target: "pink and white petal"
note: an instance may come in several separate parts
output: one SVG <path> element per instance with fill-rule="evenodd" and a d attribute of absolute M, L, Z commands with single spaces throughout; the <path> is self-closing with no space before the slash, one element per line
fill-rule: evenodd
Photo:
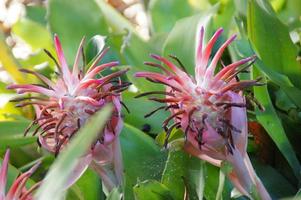
<path fill-rule="evenodd" d="M 113 158 L 113 154 L 112 149 L 110 145 L 102 144 L 98 142 L 97 143 L 92 151 L 91 150 L 92 157 L 95 163 L 102 165 L 104 165 L 112 162 Z"/>
<path fill-rule="evenodd" d="M 246 153 L 247 143 L 248 130 L 247 123 L 247 119 L 246 108 L 236 107 L 231 107 L 230 119 L 230 123 L 235 127 L 241 131 L 240 133 L 238 132 L 232 131 L 232 135 L 233 139 L 235 145 L 243 155 Z M 227 94 L 230 98 L 230 102 L 235 103 L 241 103 L 245 104 L 246 103 L 244 97 L 243 97 L 239 94 L 232 92 L 227 92 Z"/>
<path fill-rule="evenodd" d="M 213 58 L 205 73 L 204 80 L 204 82 L 208 82 L 207 81 L 212 79 L 214 75 L 214 73 L 216 66 L 222 55 L 227 46 L 236 38 L 236 35 L 234 35 L 228 39 L 219 49 Z"/>
<path fill-rule="evenodd" d="M 54 40 L 56 52 L 58 57 L 62 73 L 62 76 L 66 84 L 69 91 L 71 91 L 72 87 L 71 73 L 68 67 L 68 65 L 64 55 L 60 41 L 57 35 L 55 33 L 54 38 Z"/>

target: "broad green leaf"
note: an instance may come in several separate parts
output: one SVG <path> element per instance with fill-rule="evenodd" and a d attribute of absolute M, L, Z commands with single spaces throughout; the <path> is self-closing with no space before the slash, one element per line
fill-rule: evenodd
<path fill-rule="evenodd" d="M 81 39 L 85 36 L 88 41 L 93 35 L 100 34 L 108 34 L 108 29 L 104 17 L 96 2 L 92 0 L 87 1 L 85 0 L 76 0 L 72 1 L 66 0 L 50 0 L 48 3 L 48 13 L 47 13 L 49 25 L 52 33 L 57 33 L 61 41 L 68 63 L 73 63 L 77 49 Z"/>
<path fill-rule="evenodd" d="M 160 180 L 160 179 L 164 166 L 163 166 L 166 158 L 166 154 L 160 151 L 159 147 L 155 143 L 153 139 L 141 131 L 137 129 L 131 125 L 125 124 L 123 129 L 120 135 L 120 139 L 123 159 L 124 164 L 125 182 L 125 199 L 134 199 L 133 192 L 133 187 L 137 182 L 146 180 L 151 179 Z"/>
<path fill-rule="evenodd" d="M 161 182 L 168 187 L 171 192 L 175 200 L 180 200 L 184 199 L 185 189 L 186 188 L 188 194 L 191 199 L 203 199 L 204 180 L 203 167 L 203 162 L 197 158 L 191 156 L 181 151 L 170 151 L 162 177 Z"/>
<path fill-rule="evenodd" d="M 193 15 L 195 14 L 197 10 L 191 5 L 189 1 L 185 0 L 151 0 L 149 4 L 148 11 L 150 15 L 151 19 L 153 32 L 169 32 L 173 27 L 176 22 L 177 21 L 182 18 Z"/>
<path fill-rule="evenodd" d="M 286 75 L 293 84 L 295 86 L 301 90 L 301 69 L 300 65 L 296 60 L 297 53 L 297 49 L 291 40 L 289 34 L 288 27 L 281 22 L 277 17 L 269 4 L 266 0 L 250 0 L 248 6 L 248 34 L 251 42 L 257 54 L 261 59 L 266 66 L 274 70 L 279 73 Z"/>
<path fill-rule="evenodd" d="M 254 94 L 260 103 L 265 107 L 265 111 L 263 112 L 256 109 L 256 118 L 265 129 L 268 133 L 279 149 L 286 159 L 293 170 L 294 173 L 297 178 L 300 179 L 300 164 L 290 143 L 287 137 L 284 129 L 282 125 L 281 121 L 278 117 L 276 112 L 271 101 L 267 88 L 267 86 L 262 86 L 258 87 L 254 87 Z M 262 73 L 255 67 L 252 72 L 253 79 L 255 79 L 259 76 L 262 76 Z M 262 79 L 265 81 L 265 78 Z"/>
<path fill-rule="evenodd" d="M 257 159 L 252 159 L 252 163 L 255 169 L 257 174 L 260 178 L 267 190 L 270 194 L 272 197 L 272 199 L 280 199 L 286 197 L 293 196 L 296 191 L 296 188 L 284 177 L 276 170 L 270 166 L 265 164 L 260 163 Z"/>
<path fill-rule="evenodd" d="M 66 183 L 72 172 L 75 168 L 78 160 L 87 151 L 91 144 L 99 133 L 99 131 L 106 125 L 106 120 L 110 117 L 111 113 L 111 106 L 107 106 L 102 108 L 99 112 L 92 116 L 78 132 L 70 142 L 68 146 L 66 146 L 65 150 L 60 153 L 56 160 L 52 165 L 43 182 L 38 190 L 36 194 L 36 199 L 41 200 L 47 200 L 60 199 L 64 193 L 63 189 Z"/>
<path fill-rule="evenodd" d="M 194 64 L 195 56 L 195 51 L 197 42 L 196 39 L 197 33 L 200 26 L 204 26 L 206 34 L 211 34 L 212 16 L 215 11 L 216 10 L 212 9 L 207 13 L 202 15 L 196 15 L 179 20 L 175 25 L 168 36 L 163 47 L 163 56 L 173 55 L 179 58 L 179 59 L 183 64 L 187 70 L 190 74 L 194 74 L 195 62 Z"/>
<path fill-rule="evenodd" d="M 140 182 L 134 187 L 135 200 L 172 200 L 174 199 L 171 194 L 168 188 L 164 185 L 157 181 L 153 180 L 146 180 L 148 181 Z"/>
<path fill-rule="evenodd" d="M 217 197 L 221 197 L 224 199 L 230 199 L 232 186 L 231 184 L 227 178 L 224 180 L 220 178 L 218 178 L 222 172 L 221 171 L 220 173 L 221 169 L 208 163 L 205 163 L 204 166 L 204 171 L 205 177 L 204 184 L 205 186 L 204 191 L 204 195 L 206 198 L 207 199 L 217 199 Z M 219 182 L 222 181 L 223 183 Z"/>
<path fill-rule="evenodd" d="M 157 112 L 151 116 L 147 118 L 144 118 L 144 116 L 159 107 L 165 105 L 163 104 L 151 101 L 144 97 L 138 98 L 133 98 L 138 94 L 136 93 L 132 93 L 128 92 L 123 94 L 123 101 L 129 109 L 131 113 L 127 114 L 124 110 L 125 116 L 125 122 L 134 126 L 150 134 L 155 134 L 155 135 L 161 132 L 162 130 L 162 123 L 169 115 L 170 117 L 170 113 L 169 111 L 165 111 L 164 109 Z"/>

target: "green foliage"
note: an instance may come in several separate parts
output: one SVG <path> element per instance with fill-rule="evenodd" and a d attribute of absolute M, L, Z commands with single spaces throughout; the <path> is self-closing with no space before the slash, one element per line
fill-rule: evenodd
<path fill-rule="evenodd" d="M 162 72 L 159 68 L 144 65 L 144 62 L 158 62 L 148 55 L 157 54 L 166 57 L 170 55 L 176 56 L 193 77 L 195 65 L 196 38 L 200 27 L 205 27 L 205 44 L 220 26 L 225 30 L 213 48 L 211 59 L 220 45 L 233 33 L 238 33 L 238 39 L 231 44 L 222 57 L 222 61 L 226 64 L 256 54 L 258 58 L 248 73 L 239 74 L 239 78 L 245 80 L 261 77 L 266 85 L 248 89 L 265 108 L 264 112 L 248 104 L 249 120 L 260 124 L 266 130 L 252 136 L 248 149 L 252 149 L 252 163 L 258 175 L 274 199 L 300 198 L 300 193 L 297 189 L 301 181 L 300 156 L 301 149 L 297 142 L 301 139 L 300 129 L 301 115 L 301 67 L 300 63 L 301 47 L 300 41 L 301 35 L 301 4 L 298 0 L 143 0 L 144 11 L 147 16 L 145 26 L 147 34 L 139 32 L 140 26 L 135 23 L 142 19 L 129 16 L 131 7 L 122 12 L 123 6 L 116 9 L 104 0 L 49 0 L 46 5 L 25 5 L 26 13 L 6 33 L 0 29 L 0 67 L 17 83 L 42 83 L 36 77 L 21 74 L 18 70 L 21 67 L 39 72 L 53 80 L 56 69 L 55 63 L 42 50 L 47 49 L 56 57 L 53 42 L 53 35 L 58 33 L 67 60 L 71 68 L 81 38 L 86 37 L 84 49 L 86 64 L 90 63 L 101 50 L 104 42 L 111 48 L 100 63 L 119 60 L 121 66 L 104 72 L 104 74 L 126 68 L 131 68 L 121 79 L 133 83 L 131 91 L 123 91 L 122 100 L 131 112 L 122 111 L 124 125 L 119 136 L 120 140 L 124 170 L 124 183 L 122 187 L 116 188 L 107 194 L 98 174 L 89 168 L 83 174 L 68 190 L 64 190 L 64 186 L 78 160 L 92 143 L 112 112 L 108 107 L 93 116 L 56 158 L 37 146 L 37 136 L 32 136 L 32 130 L 24 137 L 24 131 L 34 117 L 32 108 L 14 108 L 15 104 L 8 101 L 17 95 L 6 89 L 7 81 L 0 78 L 0 157 L 8 147 L 12 150 L 8 176 L 8 186 L 23 171 L 37 161 L 42 159 L 42 165 L 29 182 L 29 186 L 43 179 L 42 185 L 35 193 L 37 199 L 112 200 L 160 200 L 205 199 L 209 200 L 230 199 L 247 199 L 236 193 L 225 172 L 225 167 L 218 168 L 184 152 L 184 133 L 181 129 L 173 130 L 168 140 L 170 149 L 163 148 L 167 133 L 162 129 L 162 122 L 171 115 L 169 110 L 160 110 L 148 118 L 143 117 L 163 104 L 149 101 L 147 97 L 135 98 L 138 94 L 151 91 L 163 91 L 164 87 L 160 84 L 152 83 L 135 77 L 135 73 L 143 71 Z M 9 34 L 16 36 L 30 48 L 31 52 L 26 58 L 16 58 L 11 48 L 6 42 L 11 40 Z M 272 147 L 260 147 L 267 141 L 261 141 L 261 137 L 271 139 Z M 266 155 L 274 161 L 263 164 L 259 158 Z M 258 151 L 264 155 L 257 155 Z M 169 58 L 177 65 L 176 61 Z"/>

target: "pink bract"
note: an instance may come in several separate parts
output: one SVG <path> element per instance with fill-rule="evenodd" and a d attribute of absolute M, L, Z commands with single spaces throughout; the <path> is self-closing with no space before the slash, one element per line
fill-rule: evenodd
<path fill-rule="evenodd" d="M 26 189 L 25 185 L 30 176 L 35 172 L 38 167 L 40 163 L 35 164 L 31 169 L 24 173 L 19 175 L 13 183 L 7 193 L 5 195 L 8 169 L 8 163 L 10 154 L 10 150 L 7 150 L 0 169 L 0 200 L 32 200 L 33 198 L 32 193 L 40 184 L 40 182 L 39 182 L 32 186 L 29 190 L 27 189 Z"/>
<path fill-rule="evenodd" d="M 26 130 L 25 135 L 35 125 L 39 126 L 34 130 L 33 135 L 38 134 L 39 140 L 39 144 L 44 148 L 57 155 L 68 143 L 71 138 L 90 117 L 104 106 L 109 103 L 113 104 L 113 112 L 111 117 L 95 142 L 85 156 L 78 161 L 78 165 L 66 187 L 71 185 L 86 169 L 91 162 L 96 171 L 101 171 L 105 168 L 113 168 L 115 175 L 113 182 L 107 181 L 104 173 L 100 173 L 106 186 L 110 190 L 114 187 L 120 185 L 122 181 L 122 165 L 119 141 L 119 135 L 123 125 L 123 121 L 121 115 L 121 108 L 123 104 L 121 100 L 121 92 L 127 89 L 130 83 L 121 81 L 120 77 L 129 70 L 125 69 L 113 72 L 105 76 L 100 75 L 98 79 L 96 77 L 99 73 L 118 65 L 120 62 L 114 61 L 97 65 L 107 52 L 108 48 L 103 49 L 90 65 L 83 64 L 80 68 L 80 59 L 83 52 L 83 47 L 84 39 L 82 40 L 78 49 L 72 70 L 69 70 L 59 39 L 55 34 L 54 41 L 58 62 L 53 57 L 47 50 L 46 53 L 52 57 L 59 69 L 57 80 L 53 81 L 39 73 L 25 69 L 21 69 L 22 72 L 34 75 L 42 81 L 45 85 L 40 85 L 28 84 L 22 85 L 16 84 L 8 86 L 8 89 L 15 89 L 19 94 L 28 93 L 39 94 L 39 96 L 34 95 L 27 97 L 23 97 L 13 100 L 19 102 L 18 106 L 34 105 L 36 113 L 36 118 Z"/>
<path fill-rule="evenodd" d="M 218 29 L 206 45 L 204 45 L 204 28 L 201 26 L 198 37 L 195 60 L 195 76 L 193 77 L 188 73 L 183 65 L 175 56 L 170 56 L 176 61 L 180 67 L 179 67 L 169 60 L 163 57 L 156 55 L 150 56 L 164 64 L 164 66 L 157 63 L 147 62 L 148 65 L 159 68 L 165 73 L 163 74 L 152 72 L 140 72 L 136 73 L 136 77 L 143 77 L 154 83 L 159 83 L 166 86 L 166 91 L 154 91 L 141 94 L 137 96 L 164 94 L 165 98 L 152 97 L 148 98 L 151 100 L 168 104 L 159 108 L 155 111 L 162 109 L 171 110 L 171 116 L 164 121 L 163 126 L 166 132 L 165 146 L 168 147 L 168 138 L 174 128 L 181 128 L 185 134 L 184 150 L 189 153 L 213 164 L 220 167 L 224 161 L 230 164 L 232 169 L 227 175 L 237 189 L 243 194 L 251 198 L 257 195 L 262 199 L 270 199 L 269 195 L 254 171 L 246 151 L 248 130 L 247 125 L 246 102 L 242 92 L 244 88 L 252 86 L 261 85 L 260 80 L 250 80 L 238 81 L 237 74 L 249 67 L 251 63 L 255 61 L 256 57 L 252 56 L 233 63 L 226 66 L 222 65 L 222 69 L 216 73 L 216 67 L 223 53 L 227 47 L 236 37 L 236 35 L 232 36 L 222 44 L 213 56 L 212 51 L 213 47 L 223 31 L 223 29 Z M 172 120 L 174 122 L 169 125 Z"/>

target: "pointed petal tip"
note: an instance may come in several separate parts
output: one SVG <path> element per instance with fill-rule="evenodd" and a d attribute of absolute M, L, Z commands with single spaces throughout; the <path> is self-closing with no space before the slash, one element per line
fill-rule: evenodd
<path fill-rule="evenodd" d="M 161 56 L 160 56 L 156 54 L 151 53 L 150 56 L 151 57 L 158 60 L 161 59 Z"/>

